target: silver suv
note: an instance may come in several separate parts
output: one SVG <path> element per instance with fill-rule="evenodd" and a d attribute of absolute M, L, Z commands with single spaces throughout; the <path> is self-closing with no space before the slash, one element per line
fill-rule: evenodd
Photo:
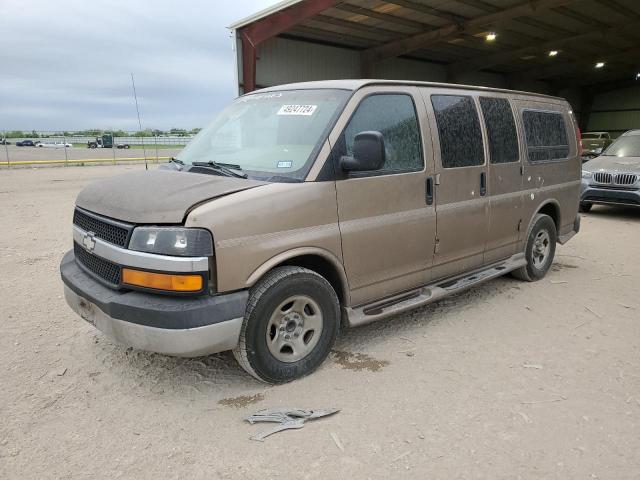
<path fill-rule="evenodd" d="M 640 206 L 640 130 L 631 130 L 626 132 L 607 148 L 602 155 L 589 161 L 583 165 L 580 207 L 581 211 L 588 212 L 594 204 L 606 204 Z"/>

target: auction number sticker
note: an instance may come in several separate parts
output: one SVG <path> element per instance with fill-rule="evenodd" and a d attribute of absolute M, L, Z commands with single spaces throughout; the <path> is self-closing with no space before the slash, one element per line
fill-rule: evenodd
<path fill-rule="evenodd" d="M 277 115 L 291 115 L 310 116 L 314 113 L 317 108 L 317 105 L 283 105 L 277 113 Z"/>

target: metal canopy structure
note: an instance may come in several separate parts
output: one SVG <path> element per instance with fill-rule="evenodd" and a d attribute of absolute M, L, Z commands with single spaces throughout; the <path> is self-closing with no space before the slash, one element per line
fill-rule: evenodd
<path fill-rule="evenodd" d="M 358 52 L 359 71 L 361 78 L 371 78 L 376 64 L 392 58 L 402 58 L 441 64 L 446 68 L 446 80 L 455 84 L 461 76 L 474 72 L 491 72 L 505 76 L 509 86 L 521 79 L 533 79 L 546 82 L 551 93 L 566 88 L 580 88 L 587 98 L 595 92 L 637 84 L 636 77 L 640 70 L 640 0 L 336 0 L 289 0 L 230 26 L 241 41 L 242 88 L 246 92 L 256 89 L 256 51 L 265 41 L 277 37 L 340 47 Z"/>

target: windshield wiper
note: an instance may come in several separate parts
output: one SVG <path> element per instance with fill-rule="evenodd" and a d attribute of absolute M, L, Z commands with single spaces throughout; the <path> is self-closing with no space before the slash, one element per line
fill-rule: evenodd
<path fill-rule="evenodd" d="M 242 169 L 239 165 L 220 163 L 213 161 L 209 161 L 207 162 L 192 162 L 192 166 L 205 167 L 210 168 L 222 174 L 227 176 L 246 179 L 248 176 Z"/>

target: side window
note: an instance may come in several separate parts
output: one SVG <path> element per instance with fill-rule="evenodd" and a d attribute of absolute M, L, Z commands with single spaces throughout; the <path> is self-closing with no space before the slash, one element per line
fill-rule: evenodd
<path fill-rule="evenodd" d="M 566 159 L 569 154 L 569 150 L 568 139 L 564 120 L 561 113 L 532 110 L 524 110 L 522 114 L 525 131 L 528 155 L 529 162 L 539 162 L 562 159 Z"/>
<path fill-rule="evenodd" d="M 498 98 L 480 97 L 481 108 L 487 131 L 490 154 L 490 160 L 492 164 L 515 162 L 519 161 L 519 155 L 518 142 L 516 128 L 512 110 L 509 101 L 504 98 Z"/>
<path fill-rule="evenodd" d="M 381 170 L 375 173 L 387 173 L 423 170 L 423 161 L 421 140 L 416 111 L 412 98 L 405 94 L 377 94 L 364 98 L 350 120 L 344 132 L 345 151 L 347 155 L 352 155 L 355 136 L 359 133 L 366 131 L 380 131 L 384 137 L 386 153 L 386 161 Z"/>
<path fill-rule="evenodd" d="M 435 113 L 439 136 L 442 162 L 443 168 L 451 168 L 484 165 L 484 154 L 480 124 L 476 108 L 472 98 L 468 96 L 440 95 L 432 95 L 431 100 Z"/>

